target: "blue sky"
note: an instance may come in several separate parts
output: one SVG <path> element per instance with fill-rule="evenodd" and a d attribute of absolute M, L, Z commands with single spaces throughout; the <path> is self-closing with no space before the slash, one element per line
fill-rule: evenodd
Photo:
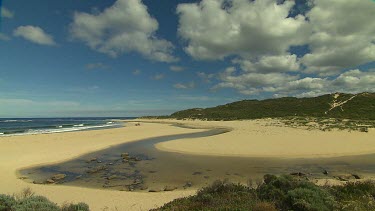
<path fill-rule="evenodd" d="M 156 0 L 87 0 L 40 0 L 34 1 L 2 0 L 0 43 L 0 117 L 113 116 L 130 116 L 166 114 L 186 108 L 214 106 L 242 99 L 290 96 L 305 97 L 340 91 L 347 92 L 375 91 L 375 20 L 374 16 L 375 4 L 371 1 L 333 1 L 329 3 L 321 0 L 311 1 L 261 1 L 233 0 L 229 1 L 213 0 L 194 1 Z"/>

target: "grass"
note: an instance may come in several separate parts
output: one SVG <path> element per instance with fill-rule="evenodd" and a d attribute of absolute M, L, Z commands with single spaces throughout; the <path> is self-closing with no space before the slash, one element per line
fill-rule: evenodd
<path fill-rule="evenodd" d="M 254 187 L 251 185 L 234 184 L 226 181 L 217 181 L 207 187 L 200 189 L 196 195 L 174 200 L 155 210 L 231 210 L 277 211 L 275 210 L 287 211 L 291 210 L 302 211 L 357 210 L 361 211 L 370 210 L 375 210 L 375 184 L 369 181 L 363 182 L 350 182 L 342 186 L 318 186 L 308 181 L 304 178 L 285 175 L 281 176 L 265 175 L 263 183 Z"/>
<path fill-rule="evenodd" d="M 13 195 L 12 196 L 8 195 L 0 194 L 0 211 L 58 211 L 89 211 L 89 206 L 86 204 L 81 202 L 77 204 L 67 203 L 61 206 L 61 207 L 54 203 L 50 201 L 44 196 L 38 196 L 33 193 L 30 188 L 26 188 L 21 193 Z"/>

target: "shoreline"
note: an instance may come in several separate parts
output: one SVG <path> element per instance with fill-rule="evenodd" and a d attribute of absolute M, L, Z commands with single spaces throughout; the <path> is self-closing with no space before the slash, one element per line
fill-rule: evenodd
<path fill-rule="evenodd" d="M 346 137 L 351 133 L 343 131 L 323 132 L 283 127 L 267 126 L 263 124 L 269 120 L 259 120 L 220 122 L 165 120 L 154 120 L 137 119 L 133 120 L 125 120 L 127 127 L 109 129 L 47 134 L 5 137 L 0 138 L 0 171 L 4 172 L 0 177 L 0 194 L 11 194 L 19 192 L 24 188 L 29 187 L 38 194 L 42 195 L 59 204 L 66 202 L 86 202 L 92 210 L 101 210 L 106 207 L 110 210 L 118 208 L 129 210 L 142 210 L 155 208 L 176 198 L 195 194 L 196 190 L 177 190 L 170 192 L 149 193 L 141 192 L 126 192 L 73 186 L 55 185 L 43 185 L 31 184 L 19 179 L 18 170 L 35 166 L 59 163 L 79 157 L 86 154 L 122 144 L 160 136 L 191 133 L 192 127 L 197 131 L 204 131 L 208 128 L 222 128 L 231 129 L 230 132 L 210 137 L 191 139 L 182 139 L 164 142 L 156 146 L 159 150 L 166 146 L 167 151 L 183 149 L 181 153 L 196 153 L 200 155 L 241 156 L 254 157 L 253 151 L 258 151 L 258 155 L 277 155 L 271 145 L 262 143 L 274 138 L 286 137 L 291 139 L 295 136 L 299 137 L 306 134 L 314 136 L 324 133 L 330 135 L 334 134 Z M 374 131 L 372 130 L 368 133 L 352 132 L 353 137 L 357 140 L 354 144 L 363 144 L 353 150 L 366 148 L 371 152 L 375 152 L 375 145 L 366 140 L 358 141 L 362 137 L 368 137 L 369 140 L 374 138 Z M 293 141 L 284 143 L 280 141 L 276 142 L 283 148 L 289 149 L 297 142 Z M 340 142 L 333 140 L 334 151 L 345 149 L 337 146 Z M 317 145 L 308 140 L 297 143 Z M 368 154 L 357 150 L 353 155 Z M 290 154 L 284 159 L 294 159 Z M 313 154 L 312 158 L 320 158 L 319 155 Z M 252 135 L 260 139 L 248 139 Z M 281 158 L 277 156 L 267 156 L 271 158 Z M 333 157 L 342 157 L 341 153 Z M 139 122 L 142 126 L 134 126 Z M 304 158 L 308 158 L 308 154 L 304 154 Z M 252 143 L 254 148 L 249 147 Z M 309 147 L 310 156 L 312 151 Z M 275 145 L 274 141 L 270 143 Z M 349 149 L 353 149 L 352 145 Z"/>
<path fill-rule="evenodd" d="M 44 134 L 20 136 L 4 137 L 0 139 L 0 171 L 4 172 L 0 177 L 0 194 L 12 194 L 20 192 L 23 189 L 29 187 L 38 195 L 42 195 L 59 204 L 66 202 L 84 202 L 89 204 L 91 210 L 100 210 L 105 209 L 114 210 L 118 208 L 129 210 L 145 210 L 155 208 L 174 199 L 191 195 L 195 193 L 195 190 L 178 190 L 171 192 L 149 193 L 106 190 L 72 186 L 31 184 L 19 178 L 18 170 L 31 167 L 36 166 L 58 163 L 73 159 L 80 156 L 121 144 L 166 135 L 182 134 L 191 132 L 191 130 L 165 125 L 149 123 L 142 123 L 141 127 L 137 127 L 132 123 L 128 123 L 126 127 L 112 129 L 100 130 L 78 131 L 63 133 Z M 147 135 L 143 132 L 147 130 Z"/>

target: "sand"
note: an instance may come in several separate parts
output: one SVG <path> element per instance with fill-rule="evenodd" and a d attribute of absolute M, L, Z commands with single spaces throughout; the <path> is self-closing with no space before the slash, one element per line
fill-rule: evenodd
<path fill-rule="evenodd" d="M 131 122 L 128 127 L 112 129 L 85 131 L 62 133 L 33 135 L 6 137 L 0 137 L 0 194 L 11 194 L 19 192 L 28 186 L 37 194 L 42 195 L 59 204 L 66 202 L 86 202 L 92 210 L 145 210 L 158 207 L 176 198 L 194 194 L 196 191 L 183 191 L 178 190 L 171 192 L 150 193 L 111 191 L 59 185 L 38 185 L 28 183 L 18 178 L 16 171 L 22 168 L 43 164 L 50 164 L 71 159 L 87 153 L 96 151 L 107 148 L 114 145 L 147 138 L 168 135 L 191 133 L 190 129 L 179 128 L 163 124 L 141 123 L 141 126 L 135 126 Z M 198 132 L 204 130 L 195 130 Z"/>
<path fill-rule="evenodd" d="M 38 185 L 28 183 L 18 178 L 16 170 L 36 165 L 56 163 L 75 158 L 81 155 L 110 147 L 119 144 L 154 137 L 204 131 L 205 129 L 193 130 L 186 128 L 173 127 L 167 123 L 180 123 L 196 127 L 222 127 L 231 128 L 231 132 L 215 136 L 192 139 L 176 140 L 157 144 L 157 148 L 161 150 L 193 154 L 229 156 L 262 157 L 285 157 L 289 158 L 306 157 L 330 157 L 346 155 L 354 155 L 375 153 L 375 130 L 371 130 L 367 133 L 339 131 L 325 132 L 316 130 L 310 131 L 288 127 L 266 126 L 271 120 L 238 121 L 220 122 L 163 120 L 158 123 L 152 123 L 153 120 L 142 120 L 141 126 L 134 126 L 134 122 L 128 123 L 128 127 L 112 129 L 50 134 L 4 137 L 0 137 L 0 193 L 10 194 L 18 192 L 27 187 L 57 203 L 83 201 L 90 205 L 91 210 L 146 210 L 160 206 L 176 198 L 194 194 L 195 191 L 178 190 L 171 192 L 149 193 L 103 190 L 57 185 Z"/>
<path fill-rule="evenodd" d="M 352 155 L 359 155 L 375 153 L 375 129 L 370 129 L 368 133 L 356 131 L 332 131 L 310 130 L 299 128 L 294 128 L 283 126 L 268 126 L 272 123 L 277 123 L 273 120 L 256 120 L 234 121 L 208 121 L 161 120 L 165 123 L 180 123 L 194 126 L 205 127 L 223 127 L 232 128 L 231 132 L 215 136 L 199 138 L 200 139 L 182 139 L 160 143 L 155 146 L 160 150 L 192 154 L 226 156 L 257 157 L 307 158 L 328 157 L 334 157 Z"/>

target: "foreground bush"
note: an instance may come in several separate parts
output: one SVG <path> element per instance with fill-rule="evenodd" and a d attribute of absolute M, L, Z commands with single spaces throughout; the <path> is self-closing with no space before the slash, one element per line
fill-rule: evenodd
<path fill-rule="evenodd" d="M 312 211 L 345 210 L 349 211 L 356 210 L 362 211 L 369 210 L 375 210 L 375 184 L 372 182 L 364 182 L 348 183 L 344 186 L 322 187 L 316 185 L 303 178 L 288 176 L 281 176 L 265 175 L 263 183 L 254 188 L 239 184 L 235 184 L 216 180 L 213 184 L 198 191 L 195 196 L 177 199 L 155 210 L 242 210 L 265 211 L 273 211 L 277 210 L 286 211 L 292 210 L 301 211 Z"/>
<path fill-rule="evenodd" d="M 66 204 L 61 207 L 60 208 L 57 204 L 50 201 L 45 197 L 41 196 L 34 196 L 34 193 L 31 192 L 30 189 L 25 189 L 21 194 L 11 196 L 0 194 L 0 211 L 57 211 L 89 211 L 89 207 L 86 203 L 70 204 Z"/>

